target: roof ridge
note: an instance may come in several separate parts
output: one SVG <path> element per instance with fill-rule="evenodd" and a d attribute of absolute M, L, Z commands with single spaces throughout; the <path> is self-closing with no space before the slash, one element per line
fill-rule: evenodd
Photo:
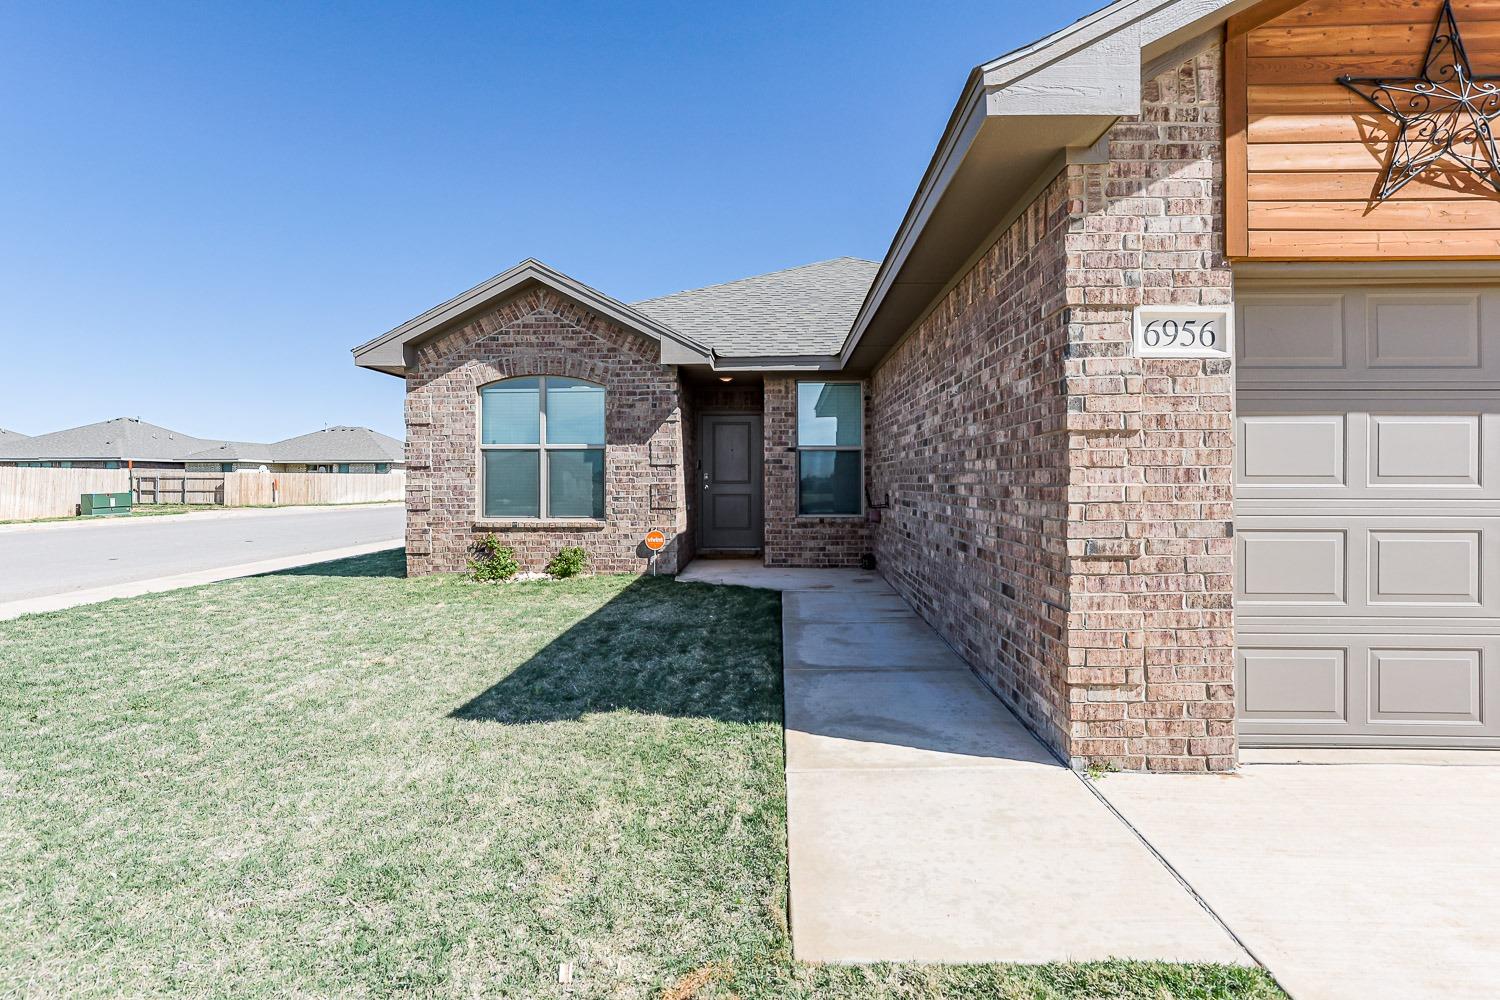
<path fill-rule="evenodd" d="M 677 291 L 628 303 L 633 306 L 655 302 L 685 294 L 707 291 L 785 274 L 827 264 L 850 261 L 878 266 L 879 262 L 849 255 L 843 255 L 837 257 L 814 261 L 730 280 L 697 287 L 681 289 Z"/>

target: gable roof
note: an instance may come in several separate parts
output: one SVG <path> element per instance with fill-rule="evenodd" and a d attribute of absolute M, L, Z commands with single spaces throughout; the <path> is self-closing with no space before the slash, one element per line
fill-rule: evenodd
<path fill-rule="evenodd" d="M 201 463 L 224 463 L 229 462 L 252 463 L 272 463 L 271 445 L 252 442 L 225 441 L 205 449 L 184 454 L 179 460 L 186 462 Z"/>
<path fill-rule="evenodd" d="M 269 444 L 246 442 L 223 442 L 212 447 L 184 455 L 182 460 L 189 462 L 232 462 L 269 464 L 348 463 L 404 463 L 404 442 L 365 427 L 339 425 L 312 432 Z"/>
<path fill-rule="evenodd" d="M 277 463 L 336 462 L 387 463 L 399 463 L 404 461 L 404 442 L 368 428 L 353 426 L 336 426 L 276 442 L 268 447 Z"/>
<path fill-rule="evenodd" d="M 13 442 L 30 438 L 27 435 L 4 428 L 0 428 L 0 442 Z"/>
<path fill-rule="evenodd" d="M 223 442 L 197 438 L 131 417 L 120 417 L 11 442 L 10 438 L 0 439 L 0 459 L 88 460 L 181 461 L 184 454 L 218 445 Z"/>
<path fill-rule="evenodd" d="M 721 356 L 813 355 L 834 353 L 842 346 L 851 324 L 865 298 L 878 266 L 876 262 L 850 257 L 842 257 L 636 302 L 632 307 L 705 344 Z"/>
<path fill-rule="evenodd" d="M 528 259 L 496 276 L 448 300 L 353 350 L 356 365 L 396 375 L 404 375 L 406 347 L 479 313 L 505 297 L 536 285 L 544 286 L 626 327 L 656 340 L 662 345 L 662 363 L 711 363 L 711 349 L 651 318 L 627 305 L 534 259 Z"/>

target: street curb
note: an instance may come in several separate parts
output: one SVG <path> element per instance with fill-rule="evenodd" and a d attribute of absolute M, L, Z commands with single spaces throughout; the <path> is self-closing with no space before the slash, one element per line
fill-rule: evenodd
<path fill-rule="evenodd" d="M 265 560 L 196 572 L 24 599 L 0 604 L 0 620 L 9 620 L 25 615 L 42 613 L 121 598 L 163 592 L 227 580 L 257 575 L 400 548 L 404 543 L 400 538 Z"/>

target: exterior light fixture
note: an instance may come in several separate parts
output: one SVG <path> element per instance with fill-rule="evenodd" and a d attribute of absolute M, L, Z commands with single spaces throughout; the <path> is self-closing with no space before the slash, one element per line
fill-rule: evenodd
<path fill-rule="evenodd" d="M 732 381 L 732 376 L 720 376 L 719 380 L 726 383 Z"/>

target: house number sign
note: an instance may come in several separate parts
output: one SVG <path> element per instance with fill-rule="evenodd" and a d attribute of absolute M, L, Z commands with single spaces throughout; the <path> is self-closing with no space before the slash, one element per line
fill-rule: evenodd
<path fill-rule="evenodd" d="M 1134 312 L 1133 323 L 1134 354 L 1138 357 L 1174 357 L 1183 358 L 1230 357 L 1233 315 L 1232 306 L 1190 307 L 1166 306 L 1137 306 Z"/>

